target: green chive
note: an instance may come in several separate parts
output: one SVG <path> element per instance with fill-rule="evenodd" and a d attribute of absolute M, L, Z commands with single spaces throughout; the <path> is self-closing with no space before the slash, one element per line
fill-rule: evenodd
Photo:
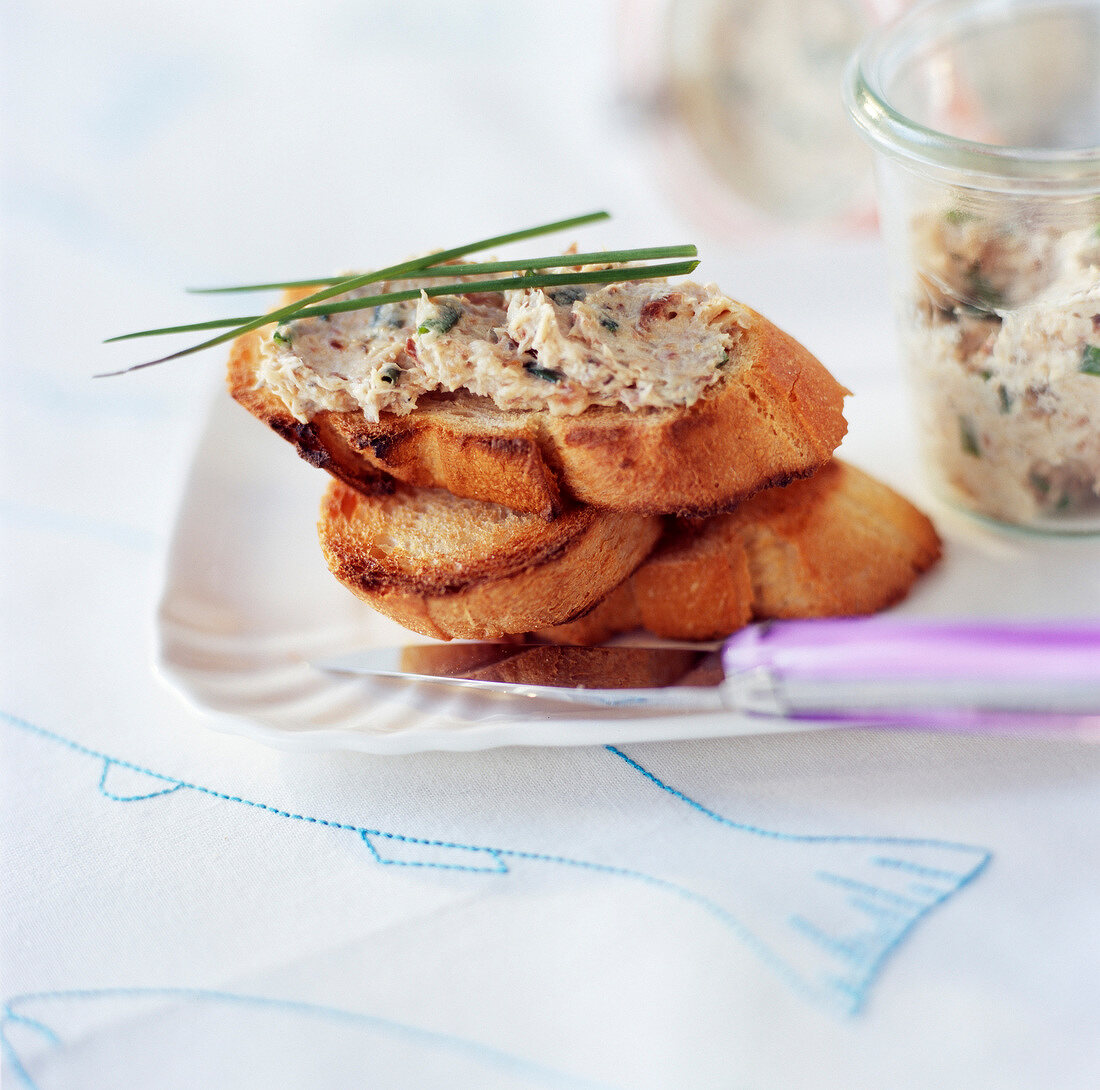
<path fill-rule="evenodd" d="M 549 292 L 549 297 L 555 304 L 565 307 L 569 307 L 574 303 L 585 299 L 586 293 L 584 289 L 580 287 L 575 286 L 564 288 Z"/>
<path fill-rule="evenodd" d="M 697 249 L 693 244 L 567 254 L 558 254 L 540 257 L 471 264 L 441 266 L 436 263 L 440 255 L 429 255 L 432 264 L 405 278 L 418 280 L 433 277 L 452 277 L 456 275 L 478 275 L 499 272 L 548 268 L 563 268 L 581 265 L 613 264 L 662 258 L 697 257 Z M 204 294 L 231 293 L 286 289 L 334 284 L 344 281 L 347 277 L 331 276 L 305 280 L 276 282 L 226 287 L 187 289 L 193 293 Z"/>
<path fill-rule="evenodd" d="M 524 363 L 524 369 L 533 376 L 552 383 L 557 383 L 564 377 L 561 372 L 551 369 L 541 367 L 534 360 L 529 360 Z"/>
<path fill-rule="evenodd" d="M 446 333 L 456 325 L 460 318 L 462 313 L 460 309 L 449 305 L 442 305 L 436 315 L 428 318 L 418 327 L 418 334 L 434 333 L 441 334 Z"/>
<path fill-rule="evenodd" d="M 1092 345 L 1086 345 L 1084 349 L 1081 362 L 1078 369 L 1082 373 L 1094 376 L 1100 376 L 1100 346 Z"/>
<path fill-rule="evenodd" d="M 191 294 L 217 294 L 255 292 L 283 289 L 292 289 L 310 287 L 320 287 L 336 283 L 347 277 L 335 276 L 325 276 L 316 278 L 241 285 L 212 287 L 208 288 L 189 288 L 185 290 Z"/>
<path fill-rule="evenodd" d="M 698 253 L 695 245 L 683 245 L 565 255 L 560 254 L 535 259 L 443 266 L 430 266 L 401 278 L 407 280 L 418 280 L 426 278 L 476 275 L 486 273 L 544 268 L 565 268 L 580 264 L 587 265 L 611 264 L 627 261 L 670 256 L 677 257 L 694 257 Z M 146 330 L 109 338 L 105 343 L 176 333 L 191 332 L 248 324 L 263 318 L 266 325 L 279 312 L 273 311 L 268 314 L 210 320 L 205 322 Z M 328 279 L 326 283 L 347 283 L 346 279 L 339 281 Z M 420 295 L 418 290 L 406 297 L 411 298 Z M 615 279 L 631 279 L 634 277 L 622 276 Z M 238 289 L 209 289 L 213 291 Z M 514 281 L 508 281 L 509 286 L 514 286 Z M 284 286 L 273 283 L 272 287 Z"/>
<path fill-rule="evenodd" d="M 1029 480 L 1032 487 L 1041 499 L 1045 501 L 1051 489 L 1051 481 L 1038 473 L 1034 472 L 1029 475 Z"/>
<path fill-rule="evenodd" d="M 248 320 L 225 333 L 186 349 L 117 371 L 95 376 L 104 377 L 126 373 L 186 356 L 216 345 L 225 343 L 273 321 L 280 322 L 290 318 L 307 306 L 380 280 L 400 279 L 401 275 L 428 267 L 434 262 L 446 261 L 477 251 L 544 234 L 609 218 L 607 211 L 598 211 L 484 239 L 401 263 L 375 272 L 345 279 L 293 303 L 261 316 Z M 109 340 L 127 339 L 123 337 Z"/>
<path fill-rule="evenodd" d="M 960 441 L 963 449 L 966 453 L 975 457 L 981 457 L 981 452 L 979 438 L 972 422 L 966 416 L 959 416 L 958 420 L 960 432 Z"/>
<path fill-rule="evenodd" d="M 126 373 L 181 357 L 225 341 L 275 320 L 287 321 L 364 309 L 396 302 L 418 299 L 422 293 L 428 297 L 449 296 L 571 284 L 610 283 L 690 274 L 698 265 L 698 259 L 645 266 L 635 266 L 558 274 L 548 273 L 483 281 L 464 282 L 436 285 L 312 306 L 303 306 L 292 314 L 275 311 L 254 320 L 247 320 L 245 325 L 193 348 L 122 370 L 95 376 L 108 377 Z M 114 337 L 112 342 L 154 335 L 215 328 L 235 323 L 241 319 L 230 319 L 192 325 L 145 331 Z"/>
<path fill-rule="evenodd" d="M 646 266 L 637 266 L 559 274 L 539 274 L 501 279 L 436 285 L 381 295 L 340 301 L 327 305 L 321 304 L 303 309 L 294 317 L 303 318 L 366 309 L 373 306 L 419 298 L 422 293 L 430 297 L 436 297 L 574 284 L 610 283 L 690 274 L 697 266 L 698 260 Z"/>
<path fill-rule="evenodd" d="M 964 308 L 979 313 L 989 313 L 1004 305 L 1004 298 L 1003 293 L 993 286 L 984 273 L 979 264 L 974 264 L 967 272 L 966 281 L 969 297 L 963 301 Z"/>

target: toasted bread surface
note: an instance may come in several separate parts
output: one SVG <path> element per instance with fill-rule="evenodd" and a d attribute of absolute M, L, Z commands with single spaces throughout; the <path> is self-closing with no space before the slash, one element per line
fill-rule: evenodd
<path fill-rule="evenodd" d="M 388 480 L 367 493 L 334 481 L 324 495 L 318 530 L 323 553 L 335 577 L 370 605 L 411 629 L 436 638 L 493 639 L 567 621 L 587 611 L 636 568 L 652 548 L 660 532 L 659 518 L 573 506 L 552 521 L 490 503 L 458 497 L 441 489 L 423 489 Z"/>
<path fill-rule="evenodd" d="M 737 511 L 723 517 L 720 532 L 736 535 L 747 553 L 753 592 L 753 610 L 756 617 L 791 618 L 870 613 L 896 603 L 908 593 L 915 579 L 939 559 L 943 548 L 931 521 L 910 502 L 878 480 L 848 464 L 835 460 L 819 477 L 790 486 L 788 494 L 761 494 Z"/>
<path fill-rule="evenodd" d="M 229 360 L 228 389 L 238 402 L 294 445 L 303 457 L 346 483 L 371 489 L 379 471 L 416 486 L 443 488 L 459 496 L 487 500 L 549 519 L 572 501 L 644 514 L 708 515 L 724 511 L 759 490 L 807 476 L 825 464 L 844 435 L 843 398 L 847 392 L 803 346 L 751 310 L 748 324 L 724 378 L 690 407 L 627 410 L 595 406 L 575 416 L 555 416 L 543 411 L 502 411 L 489 399 L 462 392 L 425 395 L 408 416 L 385 413 L 373 424 L 359 412 L 319 411 L 307 424 L 297 420 L 281 400 L 261 385 L 259 367 L 265 330 L 248 334 L 235 341 Z"/>
<path fill-rule="evenodd" d="M 931 522 L 910 503 L 880 481 L 836 459 L 813 477 L 760 493 L 730 513 L 699 521 L 677 520 L 648 559 L 588 615 L 537 635 L 561 643 L 595 643 L 640 626 L 665 638 L 692 640 L 722 638 L 755 618 L 799 618 L 870 613 L 894 604 L 908 593 L 916 579 L 939 559 L 942 546 Z"/>

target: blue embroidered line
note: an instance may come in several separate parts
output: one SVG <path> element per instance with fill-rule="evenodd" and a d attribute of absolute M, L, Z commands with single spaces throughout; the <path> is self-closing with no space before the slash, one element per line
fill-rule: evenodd
<path fill-rule="evenodd" d="M 845 994 L 851 999 L 854 1008 L 858 1008 L 863 998 L 862 990 L 854 986 L 848 981 L 836 976 L 828 976 L 825 981 L 829 986 L 838 992 Z"/>
<path fill-rule="evenodd" d="M 114 988 L 64 990 L 22 994 L 9 999 L 0 1013 L 0 1043 L 15 1072 L 30 1090 L 39 1090 L 5 1033 L 6 1026 L 11 1023 L 29 1025 L 41 1032 L 55 1047 L 62 1044 L 60 1037 L 46 1025 L 19 1012 L 14 1008 L 32 1003 L 67 1001 L 93 1001 L 115 999 L 175 999 L 199 1002 L 212 1002 L 279 1011 L 357 1027 L 381 1030 L 425 1044 L 468 1054 L 481 1062 L 563 1086 L 610 1090 L 606 1085 L 580 1080 L 481 1043 L 376 1016 L 299 1001 L 197 988 L 139 987 L 118 987 Z"/>
<path fill-rule="evenodd" d="M 25 1086 L 33 1090 L 37 1090 L 37 1086 L 34 1082 L 22 1063 L 20 1058 L 7 1038 L 4 1028 L 4 1021 L 0 1018 L 0 1051 L 7 1060 L 15 1074 Z"/>
<path fill-rule="evenodd" d="M 120 763 L 110 758 L 104 758 L 103 768 L 98 785 L 100 792 L 112 800 L 123 802 L 142 801 L 168 794 L 180 789 L 185 786 L 178 781 L 168 781 L 169 785 L 162 789 L 144 794 L 123 796 L 109 790 L 106 782 L 111 767 Z M 150 775 L 147 771 L 144 775 Z"/>
<path fill-rule="evenodd" d="M 0 1015 L 0 1052 L 8 1061 L 15 1073 L 26 1086 L 36 1090 L 35 1084 L 9 1040 L 6 1033 L 6 1026 L 10 1023 L 26 1025 L 42 1035 L 55 1047 L 61 1045 L 61 1039 L 51 1028 L 36 1020 L 13 1012 L 8 1004 Z"/>
<path fill-rule="evenodd" d="M 903 906 L 906 911 L 876 906 L 860 897 L 849 899 L 851 906 L 885 919 L 892 918 L 896 929 L 892 937 L 884 936 L 877 955 L 864 963 L 863 984 L 857 987 L 833 975 L 823 981 L 836 992 L 851 996 L 850 1014 L 859 1013 L 865 1002 L 869 986 L 889 959 L 920 921 L 949 897 L 972 883 L 987 867 L 993 853 L 962 843 L 928 839 L 871 838 L 864 836 L 841 835 L 791 834 L 735 822 L 710 809 L 663 781 L 617 747 L 609 745 L 605 748 L 659 788 L 708 818 L 725 826 L 761 836 L 794 843 L 844 843 L 851 844 L 889 841 L 915 847 L 924 847 L 961 851 L 976 859 L 968 871 L 962 873 L 924 866 L 896 858 L 879 856 L 872 861 L 880 865 L 900 869 L 932 879 L 939 877 L 953 884 L 942 890 L 932 890 L 935 894 L 923 903 L 913 901 L 877 887 L 820 871 L 815 877 L 875 897 L 881 897 Z"/>
<path fill-rule="evenodd" d="M 445 866 L 449 869 L 483 873 L 488 872 L 509 873 L 509 869 L 501 857 L 501 852 L 494 849 L 486 849 L 454 845 L 446 846 L 452 850 L 464 850 L 472 853 L 485 852 L 494 860 L 491 866 L 480 866 L 472 864 L 440 864 L 436 861 L 411 860 L 388 858 L 379 853 L 371 839 L 375 834 L 364 830 L 359 834 L 378 863 L 389 865 L 420 867 L 434 867 Z M 406 839 L 390 836 L 389 840 Z"/>
<path fill-rule="evenodd" d="M 371 847 L 368 837 L 376 837 L 440 848 L 486 851 L 501 860 L 503 874 L 509 872 L 502 857 L 565 865 L 596 873 L 638 880 L 652 887 L 672 893 L 710 912 L 724 923 L 799 994 L 812 1001 L 820 1001 L 820 996 L 768 947 L 721 906 L 685 887 L 639 871 L 549 854 L 474 846 L 433 839 L 412 837 L 294 813 L 241 797 L 227 794 L 202 786 L 171 778 L 126 761 L 108 756 L 65 737 L 0 711 L 10 723 L 54 741 L 82 755 L 105 761 L 151 776 L 158 780 L 226 801 L 238 803 L 284 818 L 357 833 Z M 468 866 L 429 862 L 422 863 L 424 867 L 451 870 L 471 870 Z M 382 861 L 375 850 L 374 857 Z"/>
<path fill-rule="evenodd" d="M 29 1026 L 48 1039 L 50 1043 L 56 1045 L 61 1043 L 60 1038 L 51 1028 L 36 1020 L 16 1013 L 6 1006 L 2 1021 L 9 1021 Z"/>
<path fill-rule="evenodd" d="M 167 776 L 95 750 L 0 711 L 0 716 L 11 724 L 58 743 L 79 754 L 105 762 L 100 779 L 100 791 L 117 801 L 138 801 L 166 795 L 183 788 L 224 801 L 237 803 L 281 818 L 357 833 L 377 862 L 385 865 L 410 866 L 477 873 L 510 874 L 507 859 L 559 864 L 591 872 L 631 879 L 673 894 L 707 911 L 728 927 L 791 987 L 808 999 L 821 1002 L 820 987 L 802 978 L 796 970 L 721 905 L 674 881 L 632 869 L 558 855 L 468 844 L 431 838 L 414 837 L 293 812 Z M 892 911 L 895 934 L 881 933 L 879 955 L 870 961 L 859 986 L 830 987 L 836 993 L 852 997 L 848 1013 L 857 1013 L 876 972 L 922 916 L 977 876 L 988 862 L 991 853 L 973 846 L 933 840 L 856 836 L 796 835 L 733 822 L 667 784 L 615 746 L 605 748 L 654 785 L 707 818 L 733 830 L 795 844 L 884 844 L 965 852 L 973 862 L 969 871 L 961 875 L 878 856 L 885 866 L 917 867 L 929 879 L 939 874 L 953 883 L 943 891 L 927 886 L 931 899 L 923 903 L 828 871 L 817 871 L 813 877 L 865 895 L 849 902 L 859 910 L 888 918 L 886 911 L 873 909 L 873 902 L 882 897 L 909 910 L 905 912 Z M 475 865 L 467 859 L 461 862 L 391 858 L 381 853 L 375 839 L 462 853 L 483 853 L 493 861 L 491 865 Z M 121 797 L 105 791 L 106 776 L 111 765 L 148 776 L 168 786 L 145 794 Z"/>
<path fill-rule="evenodd" d="M 872 916 L 895 920 L 900 918 L 903 914 L 896 909 L 868 902 L 858 897 L 852 897 L 848 903 L 852 906 Z"/>
<path fill-rule="evenodd" d="M 805 935 L 828 952 L 857 965 L 865 964 L 868 956 L 868 951 L 865 946 L 857 942 L 840 940 L 828 935 L 815 925 L 801 916 L 792 916 L 787 920 L 790 926 Z"/>
<path fill-rule="evenodd" d="M 711 819 L 725 826 L 759 836 L 794 843 L 867 843 L 875 840 L 891 842 L 898 838 L 874 838 L 863 835 L 795 834 L 763 828 L 733 821 L 712 810 L 667 784 L 615 746 L 607 744 L 606 749 L 621 759 L 662 790 Z M 953 849 L 971 852 L 977 850 L 973 845 L 933 839 L 905 838 L 903 842 L 908 846 Z M 958 881 L 963 879 L 965 875 L 950 874 L 951 879 Z M 951 872 L 943 872 L 946 877 Z"/>
<path fill-rule="evenodd" d="M 950 881 L 958 881 L 964 879 L 966 875 L 952 871 L 918 865 L 910 861 L 883 857 L 877 857 L 870 860 L 873 864 L 884 867 L 902 870 L 920 877 L 938 878 Z"/>
<path fill-rule="evenodd" d="M 296 813 L 185 781 L 169 777 L 124 760 L 112 757 L 4 712 L 0 713 L 9 723 L 57 742 L 85 756 L 112 763 L 172 785 L 171 789 L 184 788 L 225 801 L 241 804 L 283 818 L 356 833 L 367 843 L 376 859 L 388 865 L 392 862 L 380 857 L 368 838 L 377 838 L 438 848 L 485 852 L 501 862 L 500 873 L 510 873 L 503 857 L 573 866 L 602 873 L 641 880 L 663 889 L 674 890 L 695 903 L 706 905 L 723 917 L 725 910 L 690 890 L 642 872 L 601 863 L 583 861 L 564 856 L 467 844 L 439 839 L 415 837 Z M 421 866 L 449 870 L 485 870 L 427 860 Z M 152 797 L 166 792 L 153 792 Z"/>
<path fill-rule="evenodd" d="M 917 924 L 949 897 L 971 884 L 984 871 L 992 857 L 992 853 L 986 851 L 971 871 L 954 885 L 942 891 L 939 896 L 926 902 L 922 907 L 911 915 L 907 926 L 899 931 L 892 940 L 883 945 L 877 958 L 867 965 L 867 980 L 874 980 L 887 960 L 891 956 Z M 855 1013 L 861 1009 L 866 997 L 865 992 L 856 996 L 851 1013 Z"/>
<path fill-rule="evenodd" d="M 862 893 L 868 896 L 881 898 L 891 903 L 910 909 L 918 908 L 922 903 L 887 890 L 843 876 L 828 872 L 818 871 L 815 876 L 825 882 Z"/>

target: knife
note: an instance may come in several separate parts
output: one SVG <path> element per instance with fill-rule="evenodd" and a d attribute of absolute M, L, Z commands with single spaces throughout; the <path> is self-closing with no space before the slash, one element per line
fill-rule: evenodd
<path fill-rule="evenodd" d="M 738 631 L 719 647 L 649 646 L 584 647 L 514 643 L 455 643 L 367 649 L 317 660 L 312 665 L 326 672 L 468 687 L 507 698 L 537 698 L 601 707 L 687 712 L 724 709 L 760 717 L 966 730 L 1061 727 L 1100 734 L 1100 624 L 1087 622 L 966 622 L 873 617 L 764 622 Z"/>

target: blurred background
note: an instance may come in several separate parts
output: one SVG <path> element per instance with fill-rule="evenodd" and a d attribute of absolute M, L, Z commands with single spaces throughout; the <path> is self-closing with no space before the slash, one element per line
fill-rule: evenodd
<path fill-rule="evenodd" d="M 103 200 L 107 235 L 136 234 L 139 246 L 166 242 L 186 222 L 192 256 L 209 272 L 211 239 L 245 246 L 258 263 L 278 258 L 279 232 L 309 220 L 313 252 L 294 239 L 302 258 L 327 256 L 333 235 L 363 247 L 421 242 L 413 223 L 390 224 L 377 203 L 412 186 L 426 197 L 417 215 L 424 239 L 444 234 L 455 216 L 493 212 L 497 222 L 530 213 L 533 195 L 556 191 L 562 208 L 605 194 L 635 199 L 620 215 L 640 214 L 657 195 L 640 186 L 630 138 L 660 135 L 659 181 L 675 178 L 681 205 L 715 227 L 744 226 L 747 216 L 729 216 L 741 200 L 743 211 L 797 224 L 850 220 L 865 210 L 861 152 L 837 101 L 842 65 L 867 26 L 897 2 L 861 0 L 626 0 L 604 3 L 474 0 L 448 5 L 425 0 L 321 0 L 317 4 L 103 1 L 92 5 L 41 0 L 8 10 L 8 79 L 17 120 L 12 136 L 21 153 L 12 198 L 42 207 L 61 198 L 59 178 L 84 189 L 88 169 L 109 158 L 120 175 L 90 189 Z"/>

